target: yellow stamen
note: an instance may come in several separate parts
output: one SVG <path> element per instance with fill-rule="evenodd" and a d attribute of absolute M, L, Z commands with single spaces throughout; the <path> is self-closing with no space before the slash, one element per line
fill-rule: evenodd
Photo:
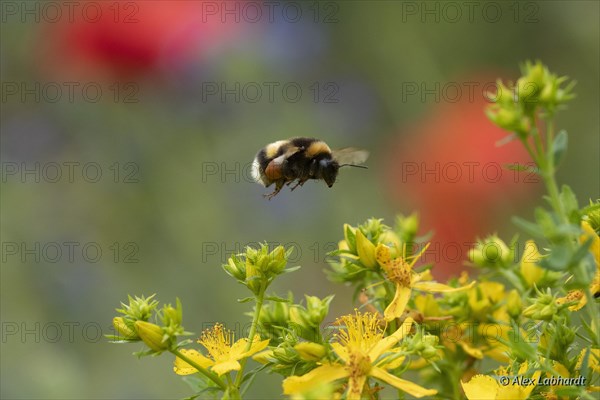
<path fill-rule="evenodd" d="M 369 349 L 383 338 L 383 330 L 379 325 L 379 321 L 376 314 L 372 313 L 367 313 L 363 314 L 355 309 L 355 314 L 343 316 L 337 320 L 337 323 L 345 327 L 336 334 L 336 336 L 340 343 L 349 350 L 359 349 L 367 352 Z"/>
<path fill-rule="evenodd" d="M 211 328 L 204 330 L 198 342 L 205 347 L 212 358 L 216 360 L 220 357 L 229 353 L 233 337 L 233 332 L 224 328 L 223 324 L 217 323 Z"/>

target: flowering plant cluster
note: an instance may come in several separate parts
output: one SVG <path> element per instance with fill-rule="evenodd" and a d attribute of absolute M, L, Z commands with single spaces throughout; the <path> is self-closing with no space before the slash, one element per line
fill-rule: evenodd
<path fill-rule="evenodd" d="M 500 82 L 487 113 L 492 122 L 511 133 L 504 142 L 518 139 L 530 154 L 536 167 L 511 166 L 519 170 L 538 173 L 547 187 L 547 207 L 536 208 L 534 221 L 514 219 L 526 240 L 521 246 L 516 235 L 507 243 L 495 234 L 479 240 L 468 253 L 473 276 L 466 273 L 445 283 L 435 281 L 431 272 L 434 266 L 423 261 L 428 248 L 427 237 L 418 237 L 419 221 L 417 214 L 398 216 L 392 228 L 375 217 L 358 226 L 345 225 L 338 249 L 330 254 L 328 275 L 332 281 L 355 287 L 356 310 L 326 322 L 333 296 L 322 298 L 307 295 L 299 302 L 291 294 L 284 298 L 268 292 L 269 286 L 279 275 L 297 270 L 286 265 L 293 248 L 259 246 L 231 256 L 222 269 L 249 290 L 254 305 L 249 335 L 240 339 L 219 323 L 201 333 L 197 341 L 203 349 L 190 347 L 192 340 L 178 341 L 178 337 L 191 335 L 183 329 L 181 302 L 159 308 L 154 296 L 129 298 L 113 321 L 116 333 L 111 339 L 120 342 L 142 341 L 147 349 L 138 355 L 157 355 L 167 352 L 174 354 L 174 373 L 185 376 L 196 392 L 193 397 L 241 399 L 259 372 L 282 375 L 282 393 L 294 399 L 367 399 L 416 397 L 460 399 L 595 398 L 600 390 L 600 348 L 598 300 L 600 296 L 600 201 L 581 206 L 569 187 L 556 185 L 555 172 L 567 147 L 567 132 L 555 134 L 554 115 L 572 96 L 572 84 L 562 87 L 568 78 L 555 76 L 539 62 L 524 64 L 523 74 L 514 85 Z M 254 370 L 247 369 L 251 357 Z"/>

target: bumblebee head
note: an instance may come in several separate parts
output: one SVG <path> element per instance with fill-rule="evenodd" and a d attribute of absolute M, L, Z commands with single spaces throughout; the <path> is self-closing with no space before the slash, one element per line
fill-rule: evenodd
<path fill-rule="evenodd" d="M 339 164 L 335 160 L 326 158 L 319 161 L 319 166 L 321 178 L 325 181 L 328 187 L 332 187 L 336 180 L 339 168 Z"/>

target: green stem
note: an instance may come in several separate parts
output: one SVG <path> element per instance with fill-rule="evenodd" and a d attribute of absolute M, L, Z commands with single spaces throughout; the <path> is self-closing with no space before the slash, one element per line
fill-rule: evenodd
<path fill-rule="evenodd" d="M 555 173 L 553 141 L 554 141 L 554 122 L 549 119 L 547 126 L 547 150 L 543 157 L 545 162 L 537 165 L 541 169 L 541 174 L 549 194 L 552 207 L 563 223 L 568 224 L 569 222 L 563 206 L 559 196 L 559 190 L 555 178 Z"/>
<path fill-rule="evenodd" d="M 514 271 L 507 269 L 500 269 L 499 271 L 502 276 L 506 279 L 516 288 L 519 293 L 521 293 L 525 292 L 525 288 L 519 278 L 515 273 Z"/>
<path fill-rule="evenodd" d="M 227 381 L 229 388 L 228 392 L 228 396 L 227 398 L 231 400 L 241 400 L 241 397 L 238 389 L 234 384 L 231 378 L 231 376 L 228 372 L 227 377 Z"/>
<path fill-rule="evenodd" d="M 210 379 L 215 383 L 223 390 L 227 390 L 227 385 L 214 373 L 204 368 L 188 357 L 182 354 L 179 350 L 175 349 L 173 350 L 169 350 L 170 352 L 196 369 L 201 373 Z"/>
<path fill-rule="evenodd" d="M 385 281 L 387 282 L 384 282 L 384 286 L 386 293 L 385 303 L 383 308 L 385 311 L 385 306 L 386 304 L 390 304 L 393 300 L 395 296 L 394 288 L 390 288 L 389 282 Z M 389 333 L 393 333 L 397 330 L 397 326 L 396 319 L 391 320 L 393 321 L 389 321 L 388 325 L 389 329 Z"/>
<path fill-rule="evenodd" d="M 587 298 L 587 302 L 585 308 L 590 318 L 590 325 L 592 330 L 596 336 L 594 340 L 596 344 L 600 343 L 600 318 L 596 310 L 595 304 L 594 297 L 590 290 L 589 286 L 584 289 L 584 294 Z"/>
<path fill-rule="evenodd" d="M 528 153 L 536 165 L 540 168 L 540 163 L 537 156 L 526 139 L 521 139 L 521 141 Z"/>
<path fill-rule="evenodd" d="M 532 130 L 532 137 L 533 137 L 537 152 L 538 155 L 543 155 L 544 153 L 544 149 L 541 137 L 541 130 L 538 128 L 538 124 L 535 118 L 536 117 L 533 117 L 534 127 Z"/>
<path fill-rule="evenodd" d="M 248 341 L 245 351 L 248 352 L 251 348 L 255 334 L 257 329 L 259 318 L 264 301 L 264 297 L 267 285 L 267 281 L 263 279 L 259 288 L 259 292 L 256 296 L 256 305 L 252 323 L 249 334 Z M 243 373 L 247 362 L 247 358 L 245 358 L 240 361 L 240 369 L 237 373 L 235 382 L 235 386 L 239 388 L 243 377 Z"/>

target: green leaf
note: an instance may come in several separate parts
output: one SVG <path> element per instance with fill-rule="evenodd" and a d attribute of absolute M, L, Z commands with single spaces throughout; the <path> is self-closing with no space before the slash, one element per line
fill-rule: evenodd
<path fill-rule="evenodd" d="M 201 374 L 195 374 L 182 377 L 181 379 L 189 385 L 192 390 L 197 393 L 185 399 L 195 399 L 199 398 L 204 399 L 218 399 L 221 389 L 216 386 L 210 379 Z"/>
<path fill-rule="evenodd" d="M 258 373 L 262 371 L 268 367 L 268 365 L 263 365 L 245 374 L 244 375 L 242 381 L 243 385 L 239 393 L 243 396 L 249 387 L 252 385 L 255 378 L 258 374 Z"/>
<path fill-rule="evenodd" d="M 504 164 L 504 168 L 510 170 L 522 172 L 530 172 L 534 173 L 539 174 L 539 170 L 536 166 L 532 165 L 524 165 L 516 163 L 512 163 L 514 164 Z"/>
<path fill-rule="evenodd" d="M 281 274 L 293 272 L 300 269 L 302 267 L 300 266 L 293 266 L 295 267 L 291 267 L 284 269 L 281 273 Z"/>
<path fill-rule="evenodd" d="M 131 340 L 123 339 L 123 337 L 118 335 L 107 335 L 109 334 L 105 335 L 105 339 L 106 337 L 110 343 L 114 343 L 118 344 L 125 343 L 130 343 L 139 342 L 139 340 Z"/>
<path fill-rule="evenodd" d="M 553 155 L 554 166 L 558 166 L 562 160 L 567 149 L 568 143 L 568 136 L 566 130 L 561 130 L 555 138 L 553 144 L 553 152 L 552 157 Z"/>
<path fill-rule="evenodd" d="M 537 207 L 534 212 L 535 218 L 538 225 L 546 237 L 551 237 L 555 234 L 556 230 L 556 221 L 552 214 L 546 210 L 540 207 Z"/>
<path fill-rule="evenodd" d="M 540 265 L 544 268 L 554 271 L 563 271 L 567 269 L 570 265 L 572 254 L 569 248 L 565 245 L 560 244 L 552 247 L 549 255 L 541 260 Z"/>
<path fill-rule="evenodd" d="M 582 392 L 584 392 L 585 391 L 581 388 L 583 387 L 575 386 L 563 386 L 565 387 L 560 387 L 556 389 L 555 390 L 556 395 L 560 397 L 557 398 L 581 398 Z"/>
<path fill-rule="evenodd" d="M 565 210 L 569 216 L 574 216 L 578 217 L 579 205 L 576 196 L 568 185 L 563 185 L 562 190 L 559 196 L 561 202 Z M 574 222 L 579 222 L 577 221 L 571 221 Z"/>
<path fill-rule="evenodd" d="M 515 216 L 512 218 L 512 222 L 524 231 L 530 235 L 534 237 L 544 237 L 543 231 L 541 229 L 538 225 L 532 222 L 526 220 Z"/>
<path fill-rule="evenodd" d="M 353 253 L 357 252 L 356 251 L 356 239 L 355 235 L 350 228 L 350 226 L 346 226 L 345 236 L 349 250 Z"/>
<path fill-rule="evenodd" d="M 517 138 L 517 135 L 513 133 L 509 135 L 508 135 L 501 139 L 495 142 L 495 146 L 497 147 L 501 147 L 511 142 Z"/>
<path fill-rule="evenodd" d="M 572 261 L 573 263 L 577 263 L 581 261 L 584 257 L 589 255 L 591 258 L 591 256 L 589 252 L 589 248 L 591 247 L 593 240 L 594 239 L 590 238 L 580 246 L 579 247 L 573 255 L 572 257 Z"/>
<path fill-rule="evenodd" d="M 266 297 L 266 300 L 274 301 L 275 302 L 290 303 L 290 300 L 285 298 L 280 297 L 273 295 L 271 296 Z"/>
<path fill-rule="evenodd" d="M 245 303 L 250 302 L 256 299 L 253 297 L 245 297 L 247 298 L 238 299 L 237 302 L 240 303 Z"/>

